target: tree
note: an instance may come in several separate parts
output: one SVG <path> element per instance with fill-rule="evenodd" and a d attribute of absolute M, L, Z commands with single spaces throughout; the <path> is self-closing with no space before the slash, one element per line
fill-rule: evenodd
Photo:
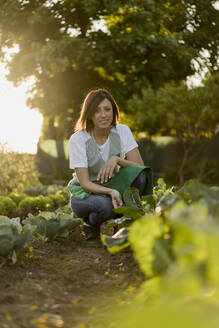
<path fill-rule="evenodd" d="M 173 83 L 168 83 L 164 86 L 156 90 L 152 88 L 142 89 L 141 96 L 135 94 L 128 102 L 128 109 L 131 116 L 135 114 L 135 122 L 131 128 L 136 131 L 146 131 L 149 136 L 157 134 L 175 136 L 182 142 L 184 149 L 183 158 L 179 167 L 179 176 L 180 184 L 184 184 L 184 170 L 198 154 L 195 149 L 201 139 L 203 148 L 208 138 L 211 138 L 218 133 L 219 123 L 219 113 L 218 109 L 219 99 L 219 72 L 216 73 L 207 77 L 203 82 L 203 86 L 192 88 L 190 90 L 184 81 L 179 84 Z"/>
<path fill-rule="evenodd" d="M 0 36 L 1 59 L 5 58 L 6 50 L 15 44 L 19 44 L 19 50 L 8 65 L 10 72 L 8 79 L 17 83 L 34 74 L 36 80 L 28 104 L 33 108 L 38 108 L 45 118 L 44 123 L 45 138 L 54 135 L 54 129 L 47 128 L 56 125 L 55 134 L 57 139 L 68 138 L 72 131 L 72 123 L 77 119 L 82 99 L 88 90 L 97 87 L 106 87 L 113 93 L 123 111 L 128 113 L 125 102 L 135 94 L 140 94 L 142 88 L 150 85 L 156 89 L 171 81 L 178 82 L 193 74 L 195 70 L 192 60 L 201 60 L 199 68 L 203 65 L 217 70 L 219 18 L 219 11 L 215 9 L 213 0 L 183 0 L 158 1 L 148 0 L 74 0 L 70 1 L 66 0 L 59 1 L 51 0 L 5 0 L 0 6 Z M 95 29 L 93 22 L 104 22 L 102 29 Z M 203 49 L 208 50 L 209 58 L 203 57 Z"/>

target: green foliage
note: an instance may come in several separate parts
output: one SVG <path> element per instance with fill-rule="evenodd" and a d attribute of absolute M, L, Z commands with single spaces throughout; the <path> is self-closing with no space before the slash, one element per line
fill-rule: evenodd
<path fill-rule="evenodd" d="M 25 188 L 24 191 L 24 193 L 30 196 L 38 196 L 40 195 L 47 196 L 51 194 L 56 194 L 58 192 L 63 190 L 63 186 L 53 184 L 51 185 L 47 185 L 39 184 L 37 185 L 29 188 Z"/>
<path fill-rule="evenodd" d="M 17 206 L 19 206 L 17 205 L 21 202 L 20 201 L 27 197 L 27 194 L 23 193 L 18 193 L 12 192 L 7 196 L 9 197 L 15 202 Z"/>
<path fill-rule="evenodd" d="M 55 208 L 61 207 L 65 205 L 66 205 L 66 200 L 63 195 L 59 194 L 54 194 L 56 195 L 51 195 L 49 196 L 50 198 L 53 202 L 54 209 Z"/>
<path fill-rule="evenodd" d="M 64 186 L 54 185 L 42 185 L 40 184 L 35 187 L 29 188 L 28 188 L 24 190 L 27 195 L 33 195 L 23 199 L 19 204 L 18 206 L 18 210 L 23 212 L 27 214 L 28 213 L 37 213 L 39 210 L 44 211 L 55 209 L 61 207 L 65 206 L 69 201 L 69 192 L 62 187 Z"/>
<path fill-rule="evenodd" d="M 15 211 L 16 207 L 16 203 L 9 197 L 5 196 L 0 196 L 0 215 L 7 215 L 11 214 Z"/>
<path fill-rule="evenodd" d="M 166 184 L 162 178 L 158 178 L 157 184 L 153 189 L 153 195 L 143 196 L 141 200 L 136 188 L 128 188 L 125 194 L 124 200 L 125 206 L 121 208 L 113 209 L 117 213 L 124 215 L 120 218 L 112 219 L 108 224 L 108 228 L 114 228 L 115 231 L 125 227 L 131 227 L 132 248 L 138 247 L 138 240 L 140 244 L 139 248 L 140 252 L 138 261 L 142 260 L 146 267 L 142 264 L 143 270 L 147 276 L 158 273 L 167 268 L 167 263 L 169 263 L 173 255 L 170 248 L 172 229 L 172 224 L 168 220 L 169 211 L 180 201 L 183 201 L 184 207 L 189 206 L 195 202 L 200 200 L 200 205 L 207 208 L 208 213 L 215 222 L 219 223 L 219 187 L 209 187 L 194 179 L 186 181 L 183 187 L 179 189 L 174 187 L 167 188 Z M 149 261 L 148 253 L 153 253 L 152 257 L 155 263 L 153 264 Z M 144 242 L 142 247 L 139 236 L 144 236 Z M 141 251 L 141 245 L 143 252 L 148 252 L 143 258 Z M 103 240 L 105 245 L 107 245 L 104 238 Z M 163 260 L 159 259 L 163 256 Z M 193 207 L 188 207 L 192 210 Z M 190 217 L 189 213 L 187 216 Z"/>
<path fill-rule="evenodd" d="M 56 195 L 62 195 L 64 198 L 66 203 L 68 203 L 70 199 L 69 192 L 68 190 L 64 188 L 65 189 L 61 189 L 61 190 L 56 192 Z"/>
<path fill-rule="evenodd" d="M 128 188 L 127 189 L 125 192 L 123 197 L 125 205 L 128 207 L 135 208 L 142 214 L 144 214 L 144 212 L 141 200 L 138 189 L 136 188 L 130 188 L 132 187 Z"/>
<path fill-rule="evenodd" d="M 155 201 L 155 213 L 145 215 L 131 224 L 128 240 L 140 267 L 148 279 L 143 283 L 139 293 L 133 299 L 128 306 L 123 307 L 123 311 L 115 311 L 113 315 L 115 327 L 143 327 L 147 325 L 154 327 L 183 327 L 187 326 L 192 328 L 201 327 L 216 327 L 218 322 L 219 298 L 219 261 L 218 257 L 219 237 L 219 214 L 218 210 L 219 202 L 219 187 L 209 187 L 196 180 L 188 180 L 181 189 L 171 188 L 169 193 L 164 182 L 160 180 L 159 185 L 154 187 L 153 201 Z"/>
<path fill-rule="evenodd" d="M 28 213 L 35 213 L 39 212 L 39 210 L 45 211 L 48 210 L 53 209 L 54 205 L 54 203 L 52 199 L 48 196 L 44 196 L 40 195 L 41 196 L 31 197 L 27 197 L 20 202 L 18 206 L 18 210 L 27 214 Z"/>
<path fill-rule="evenodd" d="M 8 150 L 4 144 L 0 144 L 0 193 L 2 195 L 6 195 L 12 192 L 18 193 L 23 191 L 24 188 L 30 187 L 38 184 L 39 182 L 38 178 L 39 174 L 36 168 L 35 159 L 34 155 L 26 154 L 21 154 Z"/>
<path fill-rule="evenodd" d="M 184 81 L 179 84 L 171 82 L 166 84 L 159 89 L 155 89 L 151 87 L 142 89 L 142 92 L 134 95 L 129 99 L 127 104 L 130 114 L 135 116 L 135 120 L 131 129 L 138 131 L 147 131 L 148 135 L 161 135 L 176 136 L 183 145 L 183 157 L 178 165 L 178 172 L 181 186 L 184 182 L 184 172 L 185 168 L 191 165 L 191 161 L 197 158 L 200 148 L 196 154 L 198 142 L 202 141 L 202 147 L 205 147 L 209 139 L 216 135 L 219 118 L 218 103 L 219 85 L 218 81 L 219 73 L 218 71 L 205 79 L 202 86 L 194 88 L 189 88 Z"/>
<path fill-rule="evenodd" d="M 82 219 L 72 217 L 74 215 L 62 212 L 50 212 L 44 211 L 46 212 L 41 212 L 36 216 L 31 215 L 33 214 L 28 214 L 28 217 L 24 221 L 24 225 L 29 224 L 36 227 L 35 234 L 37 236 L 42 240 L 46 241 L 49 239 L 54 239 L 58 237 L 68 237 L 70 231 L 72 231 L 75 227 L 79 225 L 83 222 Z"/>
<path fill-rule="evenodd" d="M 138 189 L 129 187 L 124 193 L 124 197 L 123 195 L 124 201 L 124 206 L 120 208 L 114 208 L 113 210 L 115 213 L 122 214 L 127 217 L 134 219 L 136 219 L 142 216 L 143 213 L 144 215 L 144 211 L 139 194 L 139 193 Z"/>
<path fill-rule="evenodd" d="M 116 228 L 116 230 L 118 230 L 124 227 L 127 227 L 131 225 L 129 224 L 133 221 L 132 219 L 125 216 L 124 216 L 114 219 L 108 221 L 107 226 L 109 228 Z"/>
<path fill-rule="evenodd" d="M 130 229 L 124 227 L 122 228 L 112 236 L 108 236 L 103 234 L 101 234 L 101 238 L 103 245 L 107 247 L 107 249 L 111 254 L 115 254 L 125 249 L 130 245 L 128 241 L 128 234 Z"/>
<path fill-rule="evenodd" d="M 214 6 L 215 1 L 160 1 L 120 1 L 80 1 L 76 0 L 59 2 L 42 0 L 33 2 L 29 0 L 6 0 L 1 4 L 0 17 L 1 45 L 1 58 L 5 58 L 6 48 L 18 44 L 19 50 L 8 66 L 10 71 L 9 78 L 17 83 L 29 76 L 35 75 L 36 81 L 32 91 L 33 95 L 29 101 L 30 107 L 39 108 L 45 117 L 44 124 L 44 136 L 58 140 L 69 137 L 72 131 L 72 118 L 76 119 L 82 98 L 90 88 L 102 85 L 110 89 L 124 110 L 128 112 L 125 106 L 127 99 L 136 94 L 140 94 L 141 89 L 150 84 L 154 89 L 162 86 L 167 82 L 184 80 L 195 71 L 195 66 L 190 63 L 196 58 L 201 68 L 205 66 L 216 69 L 218 56 L 218 11 Z M 103 22 L 103 29 L 94 29 L 93 21 Z M 209 50 L 209 56 L 205 56 L 203 49 Z M 146 116 L 143 111 L 142 118 Z"/>
<path fill-rule="evenodd" d="M 4 264 L 6 260 L 9 256 L 11 256 L 12 262 L 15 263 L 17 258 L 16 256 L 16 252 L 23 247 L 28 240 L 29 240 L 32 235 L 32 234 L 35 229 L 35 227 L 31 227 L 28 223 L 24 228 L 20 223 L 20 218 L 16 218 L 10 219 L 8 217 L 4 216 L 0 216 L 0 265 Z"/>
<path fill-rule="evenodd" d="M 178 190 L 174 193 L 164 194 L 156 204 L 157 208 L 159 207 L 162 212 L 169 209 L 179 200 L 183 200 L 186 204 L 190 204 L 196 201 L 201 201 L 201 203 L 207 205 L 209 213 L 217 220 L 219 216 L 219 201 L 218 203 L 219 196 L 219 192 L 217 187 L 209 187 L 194 179 L 192 179 L 185 182 L 184 186 Z"/>
<path fill-rule="evenodd" d="M 140 212 L 140 210 L 136 208 L 133 208 L 125 206 L 124 207 L 118 208 L 114 208 L 113 211 L 118 214 L 122 214 L 124 216 L 129 218 L 136 219 L 140 218 L 143 215 Z"/>
<path fill-rule="evenodd" d="M 25 189 L 25 193 L 17 193 L 13 192 L 6 196 L 0 196 L 0 214 L 5 215 L 11 216 L 15 214 L 23 217 L 29 213 L 37 213 L 40 211 L 51 210 L 59 208 L 63 208 L 65 206 L 69 203 L 69 192 L 62 187 L 64 186 L 52 185 L 46 185 L 48 186 L 40 185 L 36 185 L 38 186 Z M 32 195 L 34 196 L 27 196 Z"/>
<path fill-rule="evenodd" d="M 138 262 L 140 267 L 145 274 L 148 278 L 153 276 L 166 270 L 171 263 L 170 250 L 169 252 L 170 247 L 169 242 L 168 227 L 164 224 L 163 220 L 155 215 L 150 215 L 142 218 L 143 219 L 138 220 L 132 225 L 129 237 L 130 242 L 134 251 L 135 256 Z"/>
<path fill-rule="evenodd" d="M 133 112 L 135 116 L 135 123 L 133 124 L 133 128 L 141 131 L 147 131 L 149 135 L 159 134 L 171 136 L 176 136 L 181 140 L 185 142 L 191 139 L 198 139 L 202 136 L 207 136 L 209 137 L 213 135 L 218 122 L 219 116 L 217 109 L 219 84 L 218 83 L 218 73 L 206 78 L 203 82 L 203 86 L 189 89 L 187 85 L 183 82 L 179 84 L 173 83 L 165 84 L 163 87 L 156 90 L 152 88 L 142 89 L 141 95 L 134 95 L 128 102 L 128 107 L 131 113 Z M 147 115 L 144 115 L 146 110 Z"/>
<path fill-rule="evenodd" d="M 153 189 L 153 195 L 143 196 L 141 200 L 138 189 L 134 188 L 127 188 L 124 194 L 124 207 L 112 209 L 115 213 L 123 215 L 123 217 L 110 220 L 108 227 L 112 227 L 118 230 L 123 227 L 129 226 L 133 221 L 138 219 L 142 217 L 142 215 L 146 214 L 153 213 L 158 203 L 159 207 L 160 206 L 159 202 L 167 195 L 175 195 L 173 192 L 174 187 L 167 188 L 166 184 L 162 178 L 157 179 L 157 185 Z"/>

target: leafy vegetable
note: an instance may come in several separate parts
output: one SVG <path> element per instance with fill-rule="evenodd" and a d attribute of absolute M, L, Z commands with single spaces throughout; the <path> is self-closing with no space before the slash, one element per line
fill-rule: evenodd
<path fill-rule="evenodd" d="M 118 228 L 118 230 L 121 228 L 130 226 L 130 225 L 133 221 L 133 219 L 125 217 L 126 216 L 122 216 L 122 217 L 110 220 L 109 222 L 108 220 L 107 227 L 110 228 L 116 228 L 114 227 Z"/>
<path fill-rule="evenodd" d="M 120 214 L 124 214 L 122 215 L 128 218 L 137 219 L 138 219 L 142 216 L 139 209 L 135 208 L 125 207 L 127 206 L 119 208 L 114 208 L 113 210 L 114 212 Z"/>
<path fill-rule="evenodd" d="M 3 264 L 10 254 L 11 254 L 13 263 L 17 262 L 16 261 L 16 252 L 24 246 L 25 244 L 30 238 L 35 229 L 35 227 L 34 227 L 29 224 L 28 224 L 24 227 L 23 228 L 20 222 L 20 218 L 15 218 L 9 219 L 8 217 L 4 216 L 0 216 L 0 253 L 1 261 Z"/>
<path fill-rule="evenodd" d="M 27 197 L 20 202 L 18 208 L 21 211 L 31 212 L 35 213 L 40 210 L 47 210 L 52 208 L 53 206 L 53 202 L 48 196 L 44 196 L 40 195 L 41 196 L 33 197 Z"/>
<path fill-rule="evenodd" d="M 124 202 L 125 206 L 120 208 L 117 208 L 113 209 L 113 211 L 119 214 L 123 214 L 124 216 L 129 218 L 136 219 L 140 218 L 144 213 L 144 209 L 142 204 L 141 199 L 139 195 L 139 192 L 137 188 L 127 188 L 127 189 L 124 194 L 123 199 L 124 197 Z"/>
<path fill-rule="evenodd" d="M 181 189 L 167 188 L 162 181 L 154 189 L 153 198 L 143 199 L 143 205 L 145 200 L 150 212 L 154 206 L 155 213 L 146 212 L 146 214 L 133 222 L 130 227 L 128 240 L 141 269 L 149 279 L 145 280 L 140 292 L 130 305 L 126 307 L 125 316 L 115 324 L 119 327 L 143 327 L 147 325 L 158 328 L 162 325 L 166 327 L 216 327 L 218 322 L 219 300 L 219 259 L 218 255 L 219 241 L 219 187 L 209 187 L 196 180 L 188 180 Z"/>
<path fill-rule="evenodd" d="M 144 211 L 138 189 L 130 187 L 129 189 L 128 187 L 124 194 L 123 199 L 124 197 L 124 202 L 127 207 L 134 208 L 138 209 L 143 216 L 144 212 Z"/>
<path fill-rule="evenodd" d="M 34 226 L 36 226 L 35 234 L 41 237 L 43 240 L 54 239 L 57 237 L 66 237 L 69 235 L 69 231 L 73 230 L 74 228 L 82 223 L 82 219 L 76 218 L 73 217 L 73 214 L 69 214 L 60 212 L 41 212 L 36 216 L 29 214 L 28 216 L 24 221 L 25 224 L 30 224 Z"/>
<path fill-rule="evenodd" d="M 130 243 L 140 267 L 147 277 L 150 277 L 159 273 L 167 269 L 172 262 L 170 252 L 170 248 L 168 231 L 168 227 L 164 223 L 161 218 L 154 215 L 150 215 L 148 216 L 142 217 L 142 219 L 135 221 L 131 228 L 129 238 Z"/>
<path fill-rule="evenodd" d="M 7 196 L 10 197 L 16 204 L 17 205 L 18 205 L 20 201 L 27 197 L 28 196 L 24 193 L 18 193 L 12 192 Z"/>
<path fill-rule="evenodd" d="M 4 196 L 0 196 L 0 215 L 8 215 L 12 213 L 13 213 L 14 210 L 16 210 L 16 204 L 10 197 Z"/>
<path fill-rule="evenodd" d="M 129 228 L 121 228 L 117 233 L 112 236 L 106 236 L 108 235 L 101 234 L 101 239 L 103 243 L 111 254 L 114 254 L 128 247 L 129 245 L 128 238 Z"/>

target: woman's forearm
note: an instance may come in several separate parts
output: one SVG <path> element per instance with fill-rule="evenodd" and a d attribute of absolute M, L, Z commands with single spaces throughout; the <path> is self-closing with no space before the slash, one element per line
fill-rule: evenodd
<path fill-rule="evenodd" d="M 113 190 L 113 189 L 105 187 L 101 185 L 95 183 L 91 181 L 87 182 L 86 184 L 82 185 L 81 186 L 85 192 L 90 192 L 99 194 L 103 194 L 111 196 L 111 194 Z"/>

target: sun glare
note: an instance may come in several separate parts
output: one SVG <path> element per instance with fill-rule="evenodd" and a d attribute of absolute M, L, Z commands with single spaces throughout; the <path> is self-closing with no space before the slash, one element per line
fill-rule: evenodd
<path fill-rule="evenodd" d="M 7 142 L 8 148 L 10 148 L 17 152 L 36 153 L 37 149 L 37 143 L 39 139 L 41 131 L 42 121 L 42 115 L 35 110 L 30 110 L 26 105 L 26 100 L 27 96 L 26 92 L 33 82 L 31 79 L 24 83 L 18 87 L 14 87 L 13 84 L 6 79 L 7 71 L 2 63 L 0 66 L 0 142 L 3 143 Z"/>

